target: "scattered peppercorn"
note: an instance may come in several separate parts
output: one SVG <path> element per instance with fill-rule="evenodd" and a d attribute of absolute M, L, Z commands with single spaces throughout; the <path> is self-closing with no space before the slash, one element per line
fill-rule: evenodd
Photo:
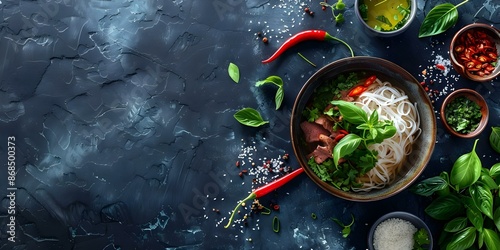
<path fill-rule="evenodd" d="M 281 208 L 280 207 L 278 204 L 274 204 L 276 205 L 273 205 L 273 208 L 276 212 L 277 211 Z"/>
<path fill-rule="evenodd" d="M 267 37 L 263 37 L 262 40 L 262 42 L 267 43 L 268 43 L 268 38 Z"/>
<path fill-rule="evenodd" d="M 307 7 L 305 7 L 304 10 L 306 13 L 310 13 L 310 9 Z"/>
<path fill-rule="evenodd" d="M 285 153 L 282 157 L 283 160 L 288 160 L 289 158 L 289 154 L 287 153 Z"/>

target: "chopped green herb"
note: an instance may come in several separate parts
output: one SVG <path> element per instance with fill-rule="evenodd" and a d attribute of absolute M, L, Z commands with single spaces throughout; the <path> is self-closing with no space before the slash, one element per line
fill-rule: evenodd
<path fill-rule="evenodd" d="M 311 213 L 311 218 L 315 220 L 316 218 L 317 220 L 317 215 L 315 213 Z"/>
<path fill-rule="evenodd" d="M 460 96 L 451 101 L 445 108 L 445 117 L 446 121 L 450 127 L 457 132 L 463 134 L 467 134 L 473 132 L 478 126 L 481 119 L 481 107 L 475 102 L 469 99 L 464 96 Z"/>
<path fill-rule="evenodd" d="M 280 231 L 280 222 L 277 216 L 274 216 L 272 223 L 272 227 L 274 232 L 277 233 Z"/>
<path fill-rule="evenodd" d="M 350 235 L 351 231 L 351 226 L 354 224 L 355 220 L 354 216 L 355 215 L 351 214 L 351 218 L 352 218 L 351 222 L 347 225 L 344 224 L 344 223 L 337 219 L 336 218 L 332 218 L 332 220 L 338 224 L 339 226 L 343 227 L 342 231 L 342 235 L 345 239 L 346 238 Z"/>
<path fill-rule="evenodd" d="M 424 250 L 428 248 L 425 248 L 422 246 L 430 244 L 430 240 L 429 235 L 426 229 L 424 228 L 422 228 L 416 231 L 414 235 L 414 250 Z"/>

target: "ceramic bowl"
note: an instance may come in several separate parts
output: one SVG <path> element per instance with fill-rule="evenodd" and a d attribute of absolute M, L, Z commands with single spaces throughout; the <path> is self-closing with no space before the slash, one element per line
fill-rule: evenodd
<path fill-rule="evenodd" d="M 500 54 L 500 31 L 494 27 L 487 24 L 478 23 L 474 23 L 466 26 L 459 30 L 454 36 L 450 44 L 450 60 L 455 70 L 461 75 L 471 80 L 479 82 L 484 82 L 492 80 L 500 74 Z M 483 69 L 475 69 L 473 65 L 480 65 L 484 64 L 478 60 L 481 55 L 488 56 L 483 53 L 479 53 L 478 45 L 482 43 L 476 40 L 484 39 L 476 36 L 471 36 L 475 39 L 468 38 L 468 33 L 475 34 L 474 32 L 480 32 L 485 34 L 495 43 L 491 45 L 496 51 L 496 59 L 491 59 L 496 62 L 496 66 L 492 66 L 494 70 L 488 70 L 489 74 L 481 75 L 486 71 Z M 470 47 L 474 49 L 466 53 L 465 48 Z M 467 69 L 471 67 L 473 69 Z"/>
<path fill-rule="evenodd" d="M 408 0 L 410 8 L 410 13 L 408 14 L 406 22 L 402 26 L 397 29 L 390 31 L 382 31 L 374 28 L 367 24 L 360 10 L 360 6 L 364 3 L 368 1 L 372 1 L 381 2 L 376 0 L 355 0 L 355 11 L 356 15 L 369 34 L 376 36 L 383 37 L 390 37 L 398 35 L 402 33 L 407 30 L 416 17 L 417 9 L 417 0 Z M 398 6 L 393 6 L 391 7 L 395 8 Z M 370 11 L 368 8 L 368 14 Z M 393 17 L 388 17 L 391 18 Z"/>
<path fill-rule="evenodd" d="M 430 244 L 428 245 L 423 245 L 424 249 L 433 250 L 433 241 L 432 234 L 428 226 L 418 217 L 408 212 L 396 211 L 397 212 L 392 212 L 384 215 L 377 220 L 372 225 L 369 232 L 368 239 L 368 249 L 375 250 L 374 245 L 374 234 L 377 227 L 383 222 L 389 219 L 394 218 L 401 219 L 410 222 L 417 230 L 423 228 L 426 230 L 429 236 Z"/>
<path fill-rule="evenodd" d="M 299 163 L 312 181 L 331 194 L 346 200 L 359 201 L 371 201 L 380 200 L 395 195 L 411 185 L 424 170 L 430 158 L 433 151 L 436 139 L 436 120 L 430 99 L 421 85 L 414 77 L 401 67 L 387 60 L 373 57 L 363 56 L 340 59 L 331 63 L 322 68 L 312 75 L 306 82 L 298 94 L 294 103 L 291 116 L 291 137 L 294 153 Z M 412 146 L 412 153 L 407 156 L 400 171 L 393 182 L 381 189 L 378 189 L 367 192 L 359 192 L 343 191 L 336 188 L 332 185 L 321 180 L 308 165 L 308 160 L 307 156 L 311 151 L 304 139 L 305 137 L 299 124 L 304 120 L 302 114 L 307 104 L 314 94 L 316 89 L 327 81 L 336 77 L 341 74 L 350 72 L 366 72 L 369 74 L 376 74 L 378 78 L 385 81 L 389 81 L 395 86 L 405 91 L 412 103 L 417 103 L 420 120 L 421 134 Z"/>
<path fill-rule="evenodd" d="M 460 89 L 454 91 L 447 96 L 443 102 L 440 111 L 440 116 L 444 126 L 448 132 L 455 136 L 463 138 L 472 138 L 477 136 L 483 131 L 486 126 L 488 122 L 489 114 L 489 110 L 486 102 L 482 96 L 477 92 L 473 90 L 469 89 Z M 456 131 L 447 123 L 445 115 L 446 106 L 452 102 L 455 98 L 463 96 L 477 103 L 481 108 L 481 112 L 480 110 L 482 116 L 478 127 L 474 131 L 467 134 L 460 133 Z"/>

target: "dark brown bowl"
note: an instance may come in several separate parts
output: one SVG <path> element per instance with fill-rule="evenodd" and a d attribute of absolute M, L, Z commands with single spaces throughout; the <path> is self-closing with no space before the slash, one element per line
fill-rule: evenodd
<path fill-rule="evenodd" d="M 483 131 L 486 126 L 488 122 L 489 114 L 489 110 L 486 102 L 482 96 L 477 92 L 473 90 L 469 89 L 460 89 L 454 91 L 447 96 L 443 102 L 440 111 L 440 116 L 444 126 L 448 132 L 455 136 L 463 138 L 472 138 L 477 136 Z M 463 134 L 456 131 L 447 123 L 445 116 L 445 112 L 446 106 L 450 103 L 456 98 L 462 96 L 463 96 L 477 103 L 481 107 L 481 111 L 482 117 L 478 126 L 475 131 L 467 134 Z"/>
<path fill-rule="evenodd" d="M 436 139 L 436 119 L 430 99 L 421 85 L 414 77 L 401 67 L 389 61 L 373 57 L 361 56 L 341 59 L 327 65 L 319 70 L 309 78 L 300 91 L 295 101 L 291 116 L 291 136 L 293 149 L 301 167 L 303 167 L 307 175 L 319 186 L 331 194 L 347 200 L 358 201 L 371 201 L 380 200 L 395 195 L 410 186 L 424 170 L 430 158 L 433 151 Z M 301 120 L 303 121 L 302 114 L 307 104 L 317 88 L 328 80 L 334 78 L 340 74 L 360 71 L 376 74 L 378 78 L 385 81 L 389 81 L 395 86 L 405 91 L 412 103 L 418 103 L 417 107 L 419 114 L 422 132 L 414 144 L 412 153 L 408 155 L 397 177 L 392 183 L 381 189 L 374 190 L 367 192 L 348 192 L 342 191 L 327 183 L 322 181 L 307 164 L 308 160 L 306 155 L 310 153 L 310 149 L 303 142 L 304 135 L 300 127 Z"/>
<path fill-rule="evenodd" d="M 454 36 L 450 44 L 450 59 L 453 66 L 456 71 L 461 75 L 471 80 L 479 82 L 484 82 L 492 80 L 500 74 L 500 57 L 497 57 L 495 69 L 488 75 L 481 76 L 474 74 L 467 70 L 466 63 L 461 59 L 459 55 L 455 50 L 456 46 L 461 43 L 460 36 L 471 30 L 482 31 L 492 38 L 495 44 L 497 55 L 500 55 L 500 31 L 494 27 L 487 24 L 479 23 L 474 23 L 466 26 L 459 30 Z"/>

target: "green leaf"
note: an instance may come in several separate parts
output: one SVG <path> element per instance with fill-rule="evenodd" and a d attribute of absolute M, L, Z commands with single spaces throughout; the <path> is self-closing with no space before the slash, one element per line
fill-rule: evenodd
<path fill-rule="evenodd" d="M 377 15 L 375 19 L 391 27 L 393 26 L 391 22 L 390 22 L 388 18 L 382 15 L 379 15 L 378 17 Z"/>
<path fill-rule="evenodd" d="M 465 217 L 457 217 L 446 223 L 444 227 L 444 231 L 453 233 L 456 232 L 457 232 L 463 229 L 467 226 L 468 219 Z"/>
<path fill-rule="evenodd" d="M 281 106 L 282 102 L 284 98 L 284 91 L 283 87 L 279 87 L 277 91 L 275 96 L 275 100 L 276 110 L 278 110 Z"/>
<path fill-rule="evenodd" d="M 262 117 L 258 111 L 252 108 L 244 108 L 234 113 L 234 118 L 239 122 L 244 125 L 254 127 L 258 127 L 265 124 L 269 123 L 268 121 L 264 121 Z"/>
<path fill-rule="evenodd" d="M 421 246 L 430 244 L 430 240 L 429 235 L 426 229 L 425 228 L 421 228 L 415 232 L 413 236 L 415 245 L 414 248 L 415 249 L 424 249 L 422 248 L 415 248 L 416 246 L 421 247 Z"/>
<path fill-rule="evenodd" d="M 377 110 L 373 111 L 369 118 L 368 124 L 374 125 L 378 123 L 379 119 L 379 116 L 377 111 L 375 111 Z"/>
<path fill-rule="evenodd" d="M 477 207 L 474 205 L 471 206 L 467 206 L 466 210 L 466 214 L 468 219 L 474 226 L 474 227 L 480 231 L 482 231 L 484 222 L 484 219 L 481 213 Z"/>
<path fill-rule="evenodd" d="M 425 212 L 430 216 L 435 219 L 440 220 L 447 220 L 452 218 L 459 213 L 463 212 L 463 205 L 457 197 L 453 195 L 447 195 L 445 196 L 441 196 L 434 200 L 426 207 Z"/>
<path fill-rule="evenodd" d="M 333 153 L 333 155 L 335 166 L 338 166 L 339 159 L 345 156 L 350 154 L 356 150 L 360 144 L 362 140 L 362 138 L 356 134 L 350 133 L 341 139 L 338 143 L 334 148 Z"/>
<path fill-rule="evenodd" d="M 493 215 L 493 220 L 495 225 L 498 231 L 499 230 L 500 232 L 500 207 L 497 207 Z"/>
<path fill-rule="evenodd" d="M 454 25 L 455 25 L 458 19 L 458 15 L 457 6 L 450 3 L 442 3 L 444 4 L 437 5 L 433 8 L 430 11 L 424 19 L 420 27 L 418 36 L 419 38 L 431 36 L 443 33 Z"/>
<path fill-rule="evenodd" d="M 484 239 L 483 239 L 487 249 L 492 250 L 496 250 L 500 249 L 500 237 L 498 233 L 490 229 L 484 229 L 483 234 Z"/>
<path fill-rule="evenodd" d="M 476 239 L 476 229 L 473 227 L 468 227 L 461 231 L 461 232 L 454 234 L 451 240 L 448 245 L 447 244 L 446 250 L 465 250 L 470 248 L 474 243 Z"/>
<path fill-rule="evenodd" d="M 490 171 L 490 176 L 493 178 L 495 178 L 500 175 L 500 163 L 497 163 L 495 164 L 491 167 L 489 173 Z"/>
<path fill-rule="evenodd" d="M 492 127 L 492 131 L 490 135 L 489 140 L 491 147 L 498 153 L 500 153 L 500 127 Z"/>
<path fill-rule="evenodd" d="M 423 196 L 430 196 L 435 193 L 434 192 L 445 189 L 448 185 L 448 184 L 445 179 L 439 176 L 436 176 L 426 179 L 411 187 L 410 190 L 411 191 L 416 194 Z"/>
<path fill-rule="evenodd" d="M 270 76 L 263 80 L 259 81 L 256 82 L 255 86 L 258 87 L 259 87 L 267 83 L 271 83 L 279 87 L 282 87 L 283 85 L 283 81 L 281 77 L 273 75 L 274 76 Z"/>
<path fill-rule="evenodd" d="M 397 131 L 395 126 L 394 126 L 391 124 L 383 127 L 377 128 L 377 134 L 375 138 L 374 139 L 375 142 L 378 143 L 382 142 L 384 139 L 389 138 L 390 138 L 395 135 Z"/>
<path fill-rule="evenodd" d="M 239 83 L 240 78 L 240 74 L 238 66 L 233 63 L 230 63 L 228 67 L 228 73 L 230 77 L 235 83 Z"/>
<path fill-rule="evenodd" d="M 459 157 L 455 162 L 452 168 L 451 173 L 451 178 L 450 180 L 452 185 L 456 186 L 460 189 L 465 188 L 473 184 L 479 179 L 481 172 L 482 165 L 480 160 L 478 156 L 475 151 L 476 146 L 478 141 L 476 138 L 472 151 Z"/>
<path fill-rule="evenodd" d="M 344 101 L 340 100 L 336 100 L 338 101 L 333 101 L 330 103 L 338 107 L 341 114 L 345 120 L 353 124 L 357 125 L 368 122 L 368 117 L 365 111 L 351 102 Z"/>
<path fill-rule="evenodd" d="M 474 203 L 479 210 L 488 217 L 492 219 L 493 217 L 493 196 L 490 190 L 484 186 L 476 183 L 476 184 L 471 185 L 469 189 L 469 192 L 474 202 Z"/>

